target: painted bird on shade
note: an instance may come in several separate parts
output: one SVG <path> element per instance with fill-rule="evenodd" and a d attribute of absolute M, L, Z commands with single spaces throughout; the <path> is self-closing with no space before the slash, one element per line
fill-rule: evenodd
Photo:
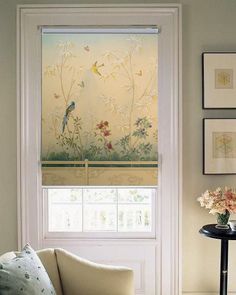
<path fill-rule="evenodd" d="M 63 133 L 68 122 L 69 116 L 71 112 L 75 109 L 75 103 L 73 100 L 68 107 L 66 109 L 65 116 L 64 114 L 62 125 L 62 133 Z"/>
<path fill-rule="evenodd" d="M 97 61 L 92 65 L 91 70 L 94 74 L 96 74 L 100 76 L 102 76 L 98 69 L 99 69 L 99 68 L 104 66 L 104 63 L 99 65 L 98 66 Z"/>

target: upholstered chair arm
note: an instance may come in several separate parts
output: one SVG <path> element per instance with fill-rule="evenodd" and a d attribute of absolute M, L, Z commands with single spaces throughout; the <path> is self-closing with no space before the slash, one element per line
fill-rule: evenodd
<path fill-rule="evenodd" d="M 63 292 L 64 295 L 111 295 L 134 295 L 133 272 L 131 269 L 123 267 L 117 267 L 98 264 L 88 261 L 61 249 L 55 249 L 56 256 Z"/>

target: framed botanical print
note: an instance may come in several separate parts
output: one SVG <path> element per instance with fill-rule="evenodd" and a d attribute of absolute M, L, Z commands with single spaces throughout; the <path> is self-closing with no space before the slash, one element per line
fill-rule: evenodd
<path fill-rule="evenodd" d="M 229 109 L 236 108 L 236 52 L 204 52 L 202 55 L 202 66 L 203 86 L 202 90 L 203 94 L 203 109 Z"/>
<path fill-rule="evenodd" d="M 236 119 L 203 119 L 203 174 L 236 174 Z"/>

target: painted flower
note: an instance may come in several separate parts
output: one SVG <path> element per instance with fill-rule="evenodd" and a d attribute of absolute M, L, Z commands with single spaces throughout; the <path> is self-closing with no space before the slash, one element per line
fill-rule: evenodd
<path fill-rule="evenodd" d="M 112 150 L 113 148 L 111 141 L 110 143 L 109 141 L 106 145 L 106 146 L 108 150 Z"/>
<path fill-rule="evenodd" d="M 104 136 L 106 137 L 111 135 L 111 131 L 109 130 L 104 130 L 103 133 Z"/>
<path fill-rule="evenodd" d="M 96 125 L 97 127 L 97 129 L 102 129 L 104 126 L 104 124 L 102 120 L 100 123 Z"/>
<path fill-rule="evenodd" d="M 107 121 L 101 121 L 100 123 L 96 125 L 96 129 L 99 129 L 101 133 L 102 136 L 106 137 L 110 135 L 111 135 L 111 131 L 107 129 L 109 125 L 109 122 Z"/>

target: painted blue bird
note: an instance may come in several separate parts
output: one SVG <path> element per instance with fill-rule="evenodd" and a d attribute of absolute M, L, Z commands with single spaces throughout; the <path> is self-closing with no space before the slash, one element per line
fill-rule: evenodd
<path fill-rule="evenodd" d="M 68 122 L 69 116 L 71 112 L 75 109 L 75 103 L 73 100 L 68 107 L 66 109 L 65 116 L 64 114 L 62 125 L 62 133 L 63 133 Z"/>

